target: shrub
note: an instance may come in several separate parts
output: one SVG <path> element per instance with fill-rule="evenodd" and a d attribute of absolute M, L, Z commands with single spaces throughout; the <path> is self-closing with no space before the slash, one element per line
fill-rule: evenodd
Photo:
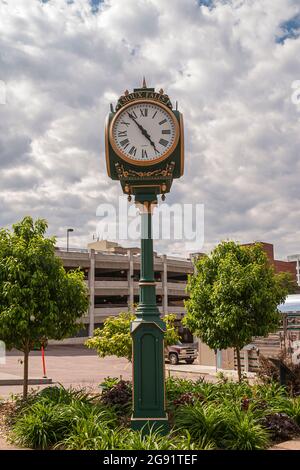
<path fill-rule="evenodd" d="M 102 392 L 101 397 L 101 401 L 106 405 L 110 406 L 125 407 L 130 405 L 132 400 L 132 391 L 131 382 L 122 380 L 121 380 L 110 388 L 108 388 Z"/>
<path fill-rule="evenodd" d="M 207 404 L 205 405 L 197 404 L 194 406 L 188 405 L 178 408 L 175 412 L 175 425 L 180 430 L 187 429 L 189 432 L 194 442 L 202 442 L 202 444 L 213 445 L 218 446 L 218 444 L 224 431 L 224 422 L 221 407 L 213 404 Z"/>
<path fill-rule="evenodd" d="M 78 401 L 88 403 L 96 398 L 90 395 L 85 388 L 75 388 L 71 387 L 67 389 L 62 385 L 57 386 L 53 386 L 47 387 L 39 392 L 34 399 L 56 404 L 69 404 L 75 401 Z"/>
<path fill-rule="evenodd" d="M 188 405 L 192 405 L 196 403 L 198 401 L 204 401 L 205 399 L 205 397 L 199 393 L 186 392 L 188 393 L 184 393 L 177 398 L 177 399 L 173 401 L 173 406 L 177 407 L 178 406 Z"/>
<path fill-rule="evenodd" d="M 289 440 L 300 434 L 300 429 L 296 422 L 290 417 L 284 413 L 273 413 L 266 416 L 262 418 L 261 423 L 264 428 L 269 431 L 270 434 L 273 441 L 278 442 Z"/>
<path fill-rule="evenodd" d="M 19 445 L 32 448 L 45 449 L 49 448 L 57 442 L 63 439 L 69 433 L 70 417 L 60 406 L 49 403 L 37 402 L 29 407 L 17 418 L 15 423 L 12 428 L 12 432 L 11 437 L 12 441 Z"/>
<path fill-rule="evenodd" d="M 172 429 L 168 435 L 161 435 L 158 428 L 155 430 L 153 426 L 150 431 L 146 436 L 144 430 L 138 431 L 127 430 L 127 432 L 123 434 L 123 440 L 120 447 L 125 450 L 194 450 L 198 449 L 205 450 L 209 450 L 214 448 L 214 444 L 211 442 L 205 442 L 200 440 L 198 445 L 192 440 L 191 436 L 186 429 L 182 434 L 178 434 Z"/>
<path fill-rule="evenodd" d="M 75 401 L 68 405 L 64 405 L 64 410 L 70 417 L 72 425 L 77 423 L 78 421 L 87 420 L 95 421 L 96 422 L 112 428 L 116 427 L 118 423 L 118 418 L 116 412 L 113 407 L 106 407 L 102 404 L 93 404 Z"/>
<path fill-rule="evenodd" d="M 85 431 L 90 428 L 95 428 L 104 427 L 108 429 L 116 427 L 118 423 L 118 418 L 116 412 L 113 407 L 106 407 L 100 402 L 95 402 L 94 397 L 89 396 L 87 392 L 83 389 L 65 389 L 62 387 L 48 387 L 34 396 L 29 404 L 18 410 L 13 423 L 11 437 L 14 442 L 28 447 L 45 449 L 49 448 L 58 443 L 62 443 L 71 435 L 75 438 L 84 440 L 86 436 Z M 80 429 L 83 431 L 80 436 Z"/>
<path fill-rule="evenodd" d="M 113 410 L 94 405 L 90 406 L 86 404 L 76 402 L 67 409 L 72 419 L 68 436 L 67 436 L 56 445 L 55 447 L 69 449 L 96 450 L 115 449 L 119 440 L 119 431 L 117 430 L 117 418 Z"/>
<path fill-rule="evenodd" d="M 280 411 L 281 411 L 285 412 L 288 416 L 295 420 L 295 422 L 300 426 L 300 397 L 288 400 L 286 400 L 281 404 Z"/>
<path fill-rule="evenodd" d="M 119 379 L 116 377 L 108 377 L 110 376 L 106 377 L 100 385 L 99 385 L 103 392 L 104 391 L 109 390 L 119 382 Z"/>
<path fill-rule="evenodd" d="M 231 450 L 257 450 L 266 448 L 268 444 L 269 440 L 268 432 L 262 427 L 257 418 L 254 417 L 252 413 L 242 410 L 235 405 L 230 408 L 223 410 L 223 419 L 226 424 L 224 433 L 219 442 L 220 442 L 221 447 Z"/>
<path fill-rule="evenodd" d="M 72 430 L 71 434 L 61 442 L 56 445 L 55 448 L 71 450 L 112 450 L 121 449 L 120 445 L 121 437 L 121 430 L 111 430 L 101 423 L 90 420 L 85 420 L 81 421 L 78 421 Z"/>

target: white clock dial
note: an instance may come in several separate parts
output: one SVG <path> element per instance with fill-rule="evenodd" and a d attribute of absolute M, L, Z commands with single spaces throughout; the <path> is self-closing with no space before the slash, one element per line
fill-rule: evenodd
<path fill-rule="evenodd" d="M 127 106 L 118 113 L 113 121 L 111 131 L 111 139 L 114 149 L 122 158 L 137 164 L 152 164 L 163 159 L 173 151 L 178 141 L 179 132 L 177 120 L 168 109 L 150 101 L 141 101 Z"/>

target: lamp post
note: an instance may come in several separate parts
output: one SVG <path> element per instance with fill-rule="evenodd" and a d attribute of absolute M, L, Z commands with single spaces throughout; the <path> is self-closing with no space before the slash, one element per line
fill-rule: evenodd
<path fill-rule="evenodd" d="M 70 228 L 68 228 L 67 231 L 67 253 L 69 250 L 69 233 L 74 231 L 74 229 Z"/>

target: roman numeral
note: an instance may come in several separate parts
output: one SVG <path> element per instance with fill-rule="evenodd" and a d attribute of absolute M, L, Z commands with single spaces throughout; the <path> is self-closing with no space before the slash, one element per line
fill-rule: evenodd
<path fill-rule="evenodd" d="M 148 155 L 146 150 L 144 149 L 142 149 L 142 158 L 148 158 Z"/>
<path fill-rule="evenodd" d="M 167 119 L 162 120 L 160 123 L 159 121 L 159 125 L 162 125 L 167 122 Z"/>
<path fill-rule="evenodd" d="M 164 139 L 160 139 L 159 143 L 165 147 L 167 146 L 169 142 Z"/>
<path fill-rule="evenodd" d="M 133 145 L 129 151 L 129 154 L 133 156 L 137 155 L 136 154 L 137 149 L 136 149 L 135 145 L 134 147 Z"/>
<path fill-rule="evenodd" d="M 130 115 L 136 119 L 137 119 L 137 115 L 133 109 L 130 113 L 127 114 Z"/>
<path fill-rule="evenodd" d="M 162 130 L 162 134 L 171 134 L 171 130 L 167 129 L 169 130 Z"/>
<path fill-rule="evenodd" d="M 122 141 L 121 140 L 120 145 L 125 148 L 123 149 L 126 149 L 129 144 L 129 140 L 127 139 L 126 139 Z"/>
<path fill-rule="evenodd" d="M 147 117 L 148 115 L 148 109 L 146 108 L 142 109 L 140 109 L 141 116 L 143 117 Z"/>
<path fill-rule="evenodd" d="M 127 130 L 123 130 L 125 131 L 118 131 L 118 137 L 126 137 L 127 135 Z"/>
<path fill-rule="evenodd" d="M 156 110 L 152 117 L 152 119 L 156 116 L 157 112 Z"/>
<path fill-rule="evenodd" d="M 125 125 L 127 128 L 130 124 L 130 123 L 125 121 L 121 121 L 121 124 Z"/>

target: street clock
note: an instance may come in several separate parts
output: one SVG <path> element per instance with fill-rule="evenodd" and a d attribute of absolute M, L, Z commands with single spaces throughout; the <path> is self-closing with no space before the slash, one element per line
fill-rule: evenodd
<path fill-rule="evenodd" d="M 164 335 L 166 327 L 156 302 L 156 287 L 155 283 L 152 229 L 152 211 L 157 201 L 158 195 L 162 195 L 162 200 L 170 190 L 173 180 L 182 176 L 184 168 L 184 149 L 183 118 L 176 105 L 174 109 L 169 98 L 162 89 L 158 93 L 152 88 L 147 87 L 144 79 L 142 88 L 136 88 L 131 94 L 126 90 L 119 99 L 115 109 L 111 104 L 111 110 L 106 120 L 105 137 L 106 162 L 108 175 L 114 180 L 119 180 L 123 190 L 130 200 L 133 195 L 141 216 L 141 246 L 139 292 L 139 303 L 135 311 L 135 318 L 131 323 L 133 378 L 133 405 L 131 423 L 132 429 L 140 429 L 147 434 L 153 427 L 160 432 L 168 433 L 169 428 L 165 397 L 164 358 Z"/>
<path fill-rule="evenodd" d="M 115 110 L 111 104 L 111 111 L 107 117 L 105 135 L 107 172 L 112 179 L 121 181 L 123 192 L 130 196 L 138 194 L 147 190 L 156 195 L 169 192 L 173 179 L 182 176 L 184 168 L 184 145 L 183 122 L 182 114 L 176 109 L 174 109 L 168 96 L 162 90 L 155 92 L 154 88 L 147 88 L 145 81 L 142 88 L 134 89 L 133 94 L 126 91 L 119 99 Z"/>

